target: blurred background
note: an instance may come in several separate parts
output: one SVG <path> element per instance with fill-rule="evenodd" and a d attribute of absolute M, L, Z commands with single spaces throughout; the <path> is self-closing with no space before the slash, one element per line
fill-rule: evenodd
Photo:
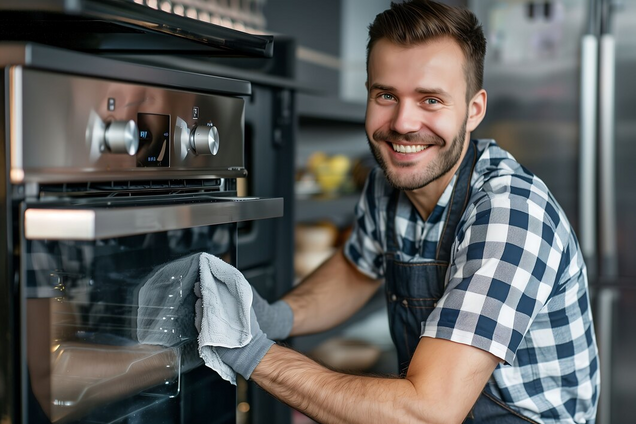
<path fill-rule="evenodd" d="M 601 358 L 602 388 L 598 424 L 632 424 L 636 415 L 636 179 L 636 109 L 632 106 L 636 96 L 636 0 L 445 0 L 441 2 L 471 9 L 482 23 L 488 42 L 484 85 L 489 97 L 487 117 L 472 137 L 494 139 L 547 184 L 573 224 L 586 257 Z M 354 208 L 368 172 L 376 165 L 368 150 L 364 131 L 367 27 L 377 14 L 391 6 L 388 0 L 119 0 L 206 23 L 250 33 L 275 36 L 273 59 L 230 57 L 187 56 L 187 52 L 147 55 L 99 45 L 100 54 L 114 59 L 249 80 L 253 91 L 245 106 L 245 163 L 250 175 L 237 183 L 241 195 L 285 197 L 285 218 L 273 222 L 253 222 L 240 227 L 238 267 L 267 300 L 278 299 L 343 244 L 351 230 Z M 290 345 L 335 369 L 395 375 L 397 360 L 389 333 L 383 290 L 347 323 L 324 334 L 290 339 Z M 312 423 L 245 381 L 239 383 L 238 421 L 244 423 Z M 35 32 L 11 33 L 8 21 L 3 21 L 2 39 L 27 39 L 94 53 L 94 46 Z"/>

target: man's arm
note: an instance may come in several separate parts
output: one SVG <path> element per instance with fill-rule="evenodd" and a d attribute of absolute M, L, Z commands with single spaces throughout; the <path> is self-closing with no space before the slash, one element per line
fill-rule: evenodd
<path fill-rule="evenodd" d="M 355 376 L 334 372 L 323 367 L 297 352 L 275 345 L 269 351 L 251 375 L 252 380 L 282 401 L 322 423 L 461 423 L 468 414 L 500 359 L 483 350 L 445 340 L 425 337 L 421 339 L 413 358 L 407 375 L 405 379 Z"/>
<path fill-rule="evenodd" d="M 367 302 L 378 289 L 381 284 L 381 280 L 375 280 L 361 273 L 345 257 L 341 248 L 335 254 L 305 279 L 299 286 L 283 297 L 283 300 L 289 304 L 293 312 L 294 317 L 292 330 L 290 335 L 294 336 L 315 333 L 329 329 L 343 322 L 351 316 Z"/>

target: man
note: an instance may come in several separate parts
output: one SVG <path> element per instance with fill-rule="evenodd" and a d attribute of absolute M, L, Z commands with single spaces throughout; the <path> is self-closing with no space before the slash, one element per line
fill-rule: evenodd
<path fill-rule="evenodd" d="M 322 422 L 370 423 L 409 422 L 440 423 L 478 422 L 499 423 L 594 423 L 599 390 L 598 357 L 588 297 L 586 271 L 578 243 L 565 215 L 542 181 L 518 164 L 492 140 L 470 140 L 470 135 L 486 114 L 487 94 L 482 88 L 485 37 L 473 13 L 424 0 L 396 4 L 378 16 L 369 28 L 366 131 L 371 149 L 381 168 L 371 172 L 357 208 L 355 229 L 345 246 L 282 300 L 270 305 L 255 295 L 254 341 L 243 349 L 221 349 L 221 357 L 231 367 L 289 405 Z M 323 331 L 346 320 L 378 290 L 384 279 L 391 331 L 398 353 L 402 378 L 382 378 L 347 375 L 324 368 L 304 356 L 268 340 Z"/>

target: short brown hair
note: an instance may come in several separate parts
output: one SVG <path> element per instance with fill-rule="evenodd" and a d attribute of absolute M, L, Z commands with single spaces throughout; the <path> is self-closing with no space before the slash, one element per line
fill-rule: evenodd
<path fill-rule="evenodd" d="M 396 44 L 406 46 L 414 45 L 438 38 L 450 37 L 456 41 L 462 50 L 466 61 L 465 71 L 467 86 L 466 98 L 468 102 L 482 87 L 483 81 L 484 59 L 486 51 L 486 41 L 481 25 L 476 17 L 470 10 L 454 7 L 428 0 L 411 0 L 401 3 L 391 3 L 391 7 L 378 15 L 369 27 L 369 40 L 367 46 L 367 71 L 368 67 L 369 56 L 373 47 L 378 40 L 383 39 Z"/>

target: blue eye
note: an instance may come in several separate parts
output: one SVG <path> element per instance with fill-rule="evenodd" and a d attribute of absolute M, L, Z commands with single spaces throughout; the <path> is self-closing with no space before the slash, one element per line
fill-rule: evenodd
<path fill-rule="evenodd" d="M 440 106 L 444 103 L 442 101 L 433 97 L 429 97 L 425 99 L 424 100 L 424 104 L 428 106 Z"/>
<path fill-rule="evenodd" d="M 384 100 L 394 100 L 394 96 L 390 94 L 386 93 L 382 93 L 380 96 L 381 99 Z"/>

